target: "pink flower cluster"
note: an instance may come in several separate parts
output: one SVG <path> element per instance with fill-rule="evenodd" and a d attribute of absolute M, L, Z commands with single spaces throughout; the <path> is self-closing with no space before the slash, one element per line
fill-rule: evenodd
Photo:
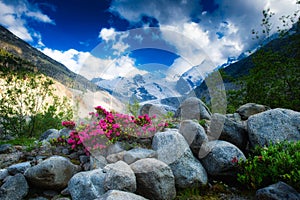
<path fill-rule="evenodd" d="M 62 122 L 62 126 L 63 126 L 70 129 L 74 129 L 75 125 L 76 125 L 74 121 L 64 121 Z"/>
<path fill-rule="evenodd" d="M 83 147 L 87 154 L 92 151 L 101 149 L 105 148 L 107 144 L 122 140 L 126 140 L 132 137 L 150 137 L 154 135 L 158 130 L 169 125 L 166 123 L 154 123 L 153 119 L 157 118 L 155 116 L 149 117 L 146 113 L 146 115 L 139 116 L 136 118 L 130 115 L 113 112 L 109 112 L 101 106 L 96 106 L 96 113 L 92 112 L 90 114 L 92 118 L 91 122 L 86 124 L 81 124 L 81 128 L 76 131 L 71 132 L 68 142 L 71 146 L 73 150 L 78 147 Z"/>

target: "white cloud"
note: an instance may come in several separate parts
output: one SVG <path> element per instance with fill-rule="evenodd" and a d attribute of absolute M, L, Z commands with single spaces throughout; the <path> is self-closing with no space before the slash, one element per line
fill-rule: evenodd
<path fill-rule="evenodd" d="M 27 0 L 20 0 L 16 1 L 0 1 L 0 24 L 4 26 L 13 33 L 17 36 L 26 41 L 31 42 L 35 39 L 37 39 L 39 44 L 41 45 L 42 43 L 40 34 L 32 29 L 28 28 L 27 21 L 25 21 L 29 18 L 39 22 L 46 23 L 55 24 L 53 20 L 51 20 L 48 16 L 44 14 L 36 7 L 35 6 L 28 3 Z"/>
<path fill-rule="evenodd" d="M 237 57 L 244 52 L 252 49 L 259 41 L 252 40 L 251 29 L 261 30 L 260 26 L 262 17 L 262 10 L 269 7 L 276 14 L 271 21 L 274 27 L 274 32 L 279 24 L 278 18 L 283 15 L 291 14 L 298 9 L 294 0 L 268 0 L 264 1 L 258 0 L 245 1 L 235 0 L 214 0 L 217 5 L 217 9 L 212 12 L 202 8 L 200 1 L 170 1 L 172 0 L 161 1 L 155 0 L 151 1 L 135 2 L 133 7 L 131 0 L 114 0 L 110 9 L 113 12 L 117 13 L 122 17 L 132 23 L 139 22 L 144 15 L 156 18 L 159 22 L 163 37 L 169 44 L 174 45 L 178 52 L 184 58 L 178 58 L 173 64 L 175 71 L 181 71 L 180 68 L 187 68 L 186 60 L 192 64 L 199 64 L 204 59 L 203 52 L 217 65 L 222 64 L 227 61 L 227 57 Z M 192 20 L 191 16 L 198 19 L 197 23 Z M 186 44 L 187 40 L 191 41 Z"/>
<path fill-rule="evenodd" d="M 135 67 L 135 64 L 133 59 L 127 56 L 122 56 L 115 59 L 102 59 L 94 56 L 88 52 L 81 52 L 74 49 L 70 49 L 66 51 L 55 50 L 47 48 L 42 48 L 44 49 L 40 49 L 43 53 L 63 64 L 67 67 L 74 72 L 84 76 L 89 79 L 100 77 L 106 79 L 111 79 L 120 76 L 125 77 L 132 76 L 136 74 L 145 74 L 145 71 L 139 70 Z"/>
<path fill-rule="evenodd" d="M 114 28 L 108 28 L 110 29 L 104 28 L 102 29 L 101 30 L 99 34 L 99 37 L 103 39 L 103 40 L 107 42 L 111 40 L 115 40 L 116 33 Z"/>

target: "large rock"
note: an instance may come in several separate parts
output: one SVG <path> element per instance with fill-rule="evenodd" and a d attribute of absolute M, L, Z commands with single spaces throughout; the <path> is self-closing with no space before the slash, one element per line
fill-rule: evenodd
<path fill-rule="evenodd" d="M 242 150 L 246 149 L 246 148 L 248 141 L 248 137 L 246 127 L 240 123 L 235 122 L 224 115 L 218 113 L 214 113 L 212 116 L 212 120 L 211 121 L 209 130 L 210 132 L 209 134 L 214 136 L 215 138 L 218 134 L 220 136 L 214 139 L 216 139 L 223 140 L 231 143 L 235 145 Z"/>
<path fill-rule="evenodd" d="M 112 189 L 131 192 L 135 192 L 136 190 L 136 178 L 133 171 L 132 170 L 128 164 L 123 161 L 118 161 L 118 162 L 111 164 L 106 165 L 103 170 L 106 175 L 104 183 L 104 189 L 107 190 L 114 190 Z"/>
<path fill-rule="evenodd" d="M 147 199 L 143 197 L 132 193 L 116 190 L 111 190 L 105 193 L 105 194 L 100 196 L 99 198 L 95 199 L 96 200 L 147 200 Z"/>
<path fill-rule="evenodd" d="M 144 104 L 139 110 L 139 115 L 143 115 L 148 114 L 146 115 L 152 116 L 154 115 L 159 118 L 164 116 L 167 112 L 167 111 L 164 107 L 163 105 Z"/>
<path fill-rule="evenodd" d="M 29 161 L 26 162 L 18 163 L 10 166 L 7 168 L 8 172 L 10 175 L 14 175 L 19 173 L 23 173 L 22 174 L 28 169 L 32 166 L 31 165 Z"/>
<path fill-rule="evenodd" d="M 40 136 L 39 140 L 42 141 L 48 141 L 55 138 L 58 138 L 60 135 L 59 131 L 56 129 L 50 129 L 46 131 Z"/>
<path fill-rule="evenodd" d="M 20 200 L 24 198 L 28 193 L 29 187 L 25 178 L 22 174 L 19 173 L 14 176 L 11 176 L 6 179 L 5 183 L 1 186 L 0 191 L 0 200 Z"/>
<path fill-rule="evenodd" d="M 21 151 L 16 151 L 16 152 L 4 154 L 0 154 L 0 168 L 5 168 L 13 164 L 18 163 L 20 159 L 24 156 L 24 153 L 20 152 Z"/>
<path fill-rule="evenodd" d="M 190 149 L 188 144 L 183 136 L 176 130 L 168 130 L 170 131 L 156 133 L 153 139 L 152 148 L 157 151 L 157 158 L 167 164 L 171 168 L 175 178 L 176 187 L 180 188 L 184 188 L 202 185 L 207 185 L 207 174 L 205 170 L 201 164 L 193 155 Z"/>
<path fill-rule="evenodd" d="M 201 156 L 201 162 L 209 175 L 216 176 L 236 176 L 237 170 L 235 161 L 240 160 L 246 160 L 245 156 L 244 155 L 240 149 L 239 149 L 234 145 L 228 142 L 224 141 L 217 140 L 215 141 L 211 141 L 205 144 L 204 147 L 207 152 L 207 154 L 203 159 Z"/>
<path fill-rule="evenodd" d="M 181 133 L 182 134 L 189 145 L 194 154 L 198 154 L 203 143 L 208 142 L 208 138 L 204 129 L 200 124 L 192 120 L 185 120 L 180 123 L 179 133 Z"/>
<path fill-rule="evenodd" d="M 12 145 L 10 144 L 1 144 L 0 147 L 0 154 L 9 153 L 11 153 L 14 149 Z"/>
<path fill-rule="evenodd" d="M 43 161 L 39 164 L 30 168 L 25 172 L 25 176 L 30 183 L 37 187 L 48 189 L 60 190 L 61 189 L 65 188 L 68 184 L 68 182 L 73 175 L 78 172 L 80 168 L 76 165 L 72 164 L 69 159 L 66 158 L 61 156 L 53 156 Z"/>
<path fill-rule="evenodd" d="M 4 180 L 5 178 L 9 176 L 8 170 L 6 169 L 0 169 L 0 182 Z"/>
<path fill-rule="evenodd" d="M 208 119 L 208 121 L 211 117 L 211 114 L 207 106 L 199 99 L 195 97 L 190 97 L 182 102 L 182 103 L 175 113 L 175 117 L 183 119 L 183 120 L 188 119 L 197 119 L 195 120 Z"/>
<path fill-rule="evenodd" d="M 247 126 L 249 137 L 250 144 L 253 146 L 259 145 L 260 146 L 268 145 L 271 143 L 281 142 L 286 140 L 289 141 L 295 141 L 300 140 L 300 113 L 290 110 L 277 108 L 260 113 L 252 116 L 248 119 Z"/>
<path fill-rule="evenodd" d="M 248 103 L 244 105 L 243 105 L 238 108 L 236 112 L 241 116 L 241 119 L 246 120 L 252 115 L 262 112 L 263 112 L 270 109 L 269 107 L 263 105 L 252 103 Z"/>
<path fill-rule="evenodd" d="M 124 152 L 124 158 L 123 156 L 124 161 L 128 164 L 131 164 L 136 161 L 140 159 L 147 158 L 156 158 L 157 156 L 156 152 L 154 150 L 142 148 L 135 148 L 128 151 Z"/>
<path fill-rule="evenodd" d="M 300 198 L 300 193 L 299 193 L 292 187 L 281 181 L 277 183 L 261 189 L 257 190 L 256 195 L 256 199 L 259 200 L 299 200 Z"/>
<path fill-rule="evenodd" d="M 137 183 L 137 189 L 136 193 L 145 197 L 149 199 L 158 200 L 169 200 L 174 199 L 176 195 L 175 182 L 174 176 L 170 167 L 163 162 L 158 160 L 154 158 L 148 158 L 142 159 L 137 161 L 130 165 L 135 174 Z"/>
<path fill-rule="evenodd" d="M 92 200 L 102 195 L 106 192 L 103 186 L 105 178 L 105 174 L 102 169 L 95 169 L 95 170 L 77 173 L 71 178 L 68 184 L 68 189 L 70 193 L 73 200 L 83 200 L 81 199 L 88 200 Z"/>

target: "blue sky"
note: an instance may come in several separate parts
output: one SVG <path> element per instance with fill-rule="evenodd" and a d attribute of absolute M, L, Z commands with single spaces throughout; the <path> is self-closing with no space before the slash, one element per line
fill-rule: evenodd
<path fill-rule="evenodd" d="M 85 1 L 81 0 L 0 0 L 0 24 L 7 28 L 16 35 L 54 59 L 64 64 L 72 70 L 85 76 L 90 79 L 95 77 L 110 78 L 118 76 L 127 76 L 138 73 L 142 74 L 152 70 L 155 71 L 162 67 L 168 75 L 181 74 L 193 66 L 199 64 L 205 60 L 210 60 L 215 65 L 202 70 L 205 72 L 210 71 L 215 67 L 226 62 L 228 58 L 237 57 L 242 53 L 255 47 L 259 41 L 252 40 L 251 29 L 259 30 L 262 16 L 262 10 L 268 8 L 276 14 L 272 22 L 274 27 L 281 24 L 277 20 L 280 16 L 290 14 L 299 8 L 295 0 L 187 0 L 92 0 Z"/>

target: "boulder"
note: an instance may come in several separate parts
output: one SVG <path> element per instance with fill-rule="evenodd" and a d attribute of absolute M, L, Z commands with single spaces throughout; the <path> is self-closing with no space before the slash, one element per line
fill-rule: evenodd
<path fill-rule="evenodd" d="M 25 162 L 24 162 L 12 165 L 7 168 L 8 172 L 10 175 L 14 175 L 18 173 L 22 173 L 22 174 L 28 169 L 32 166 L 31 165 L 29 161 Z"/>
<path fill-rule="evenodd" d="M 0 169 L 0 182 L 4 180 L 5 178 L 9 176 L 8 170 L 6 169 Z"/>
<path fill-rule="evenodd" d="M 236 163 L 239 159 L 246 160 L 246 158 L 242 151 L 239 149 L 234 145 L 230 143 L 225 141 L 215 140 L 216 141 L 211 141 L 205 144 L 204 147 L 205 151 L 207 151 L 207 155 L 204 157 L 200 156 L 201 162 L 209 175 L 216 176 L 225 176 L 223 177 L 230 176 L 236 176 L 237 172 Z"/>
<path fill-rule="evenodd" d="M 124 151 L 117 153 L 108 155 L 106 158 L 107 162 L 110 163 L 114 163 L 121 160 L 124 160 L 124 155 L 126 151 Z"/>
<path fill-rule="evenodd" d="M 195 97 L 190 97 L 183 101 L 182 103 L 177 110 L 175 114 L 175 117 L 183 120 L 188 119 L 195 119 L 197 120 L 206 119 L 210 120 L 211 116 L 211 114 L 207 106 L 199 99 Z"/>
<path fill-rule="evenodd" d="M 117 190 L 111 190 L 105 193 L 105 194 L 100 196 L 99 198 L 95 199 L 96 200 L 147 200 L 147 199 L 141 196 L 128 192 L 121 191 Z"/>
<path fill-rule="evenodd" d="M 217 113 L 213 113 L 211 121 L 209 131 L 210 131 L 209 135 L 213 135 L 214 139 L 227 141 L 235 145 L 242 150 L 246 149 L 246 148 L 248 141 L 248 137 L 246 127 L 240 123 L 235 122 L 224 115 Z"/>
<path fill-rule="evenodd" d="M 124 155 L 123 159 L 127 164 L 131 164 L 136 161 L 140 159 L 147 158 L 156 158 L 157 156 L 156 152 L 154 150 L 142 148 L 135 148 L 125 152 Z"/>
<path fill-rule="evenodd" d="M 135 192 L 136 190 L 136 178 L 133 171 L 132 170 L 128 164 L 123 161 L 118 161 L 118 162 L 111 164 L 106 165 L 103 170 L 103 172 L 107 174 L 106 175 L 103 185 L 104 183 L 104 189 L 107 190 L 114 190 L 112 189 L 131 192 Z"/>
<path fill-rule="evenodd" d="M 288 109 L 283 109 L 277 108 L 260 113 L 252 116 L 248 119 L 247 124 L 249 139 L 251 146 L 257 146 L 255 145 L 263 146 L 278 142 L 287 141 L 296 141 L 300 140 L 300 112 L 293 111 Z"/>
<path fill-rule="evenodd" d="M 1 187 L 0 190 L 0 200 L 12 200 L 12 199 L 16 200 L 20 200 L 24 198 L 28 193 L 29 187 L 24 175 L 19 173 L 13 176 L 7 177 L 6 181 L 4 183 Z"/>
<path fill-rule="evenodd" d="M 300 193 L 299 193 L 292 187 L 285 183 L 280 181 L 280 182 L 277 183 L 258 190 L 256 192 L 256 199 L 259 200 L 299 200 L 300 198 Z"/>
<path fill-rule="evenodd" d="M 39 139 L 41 141 L 49 141 L 51 139 L 58 138 L 60 135 L 59 131 L 56 129 L 50 129 L 48 130 L 43 133 L 42 134 Z"/>
<path fill-rule="evenodd" d="M 156 200 L 170 200 L 176 198 L 175 180 L 174 176 L 170 167 L 165 163 L 154 158 L 146 158 L 137 161 L 131 164 L 130 166 L 134 172 L 136 177 L 137 185 L 137 189 L 136 193 L 146 198 Z"/>
<path fill-rule="evenodd" d="M 0 168 L 5 168 L 13 164 L 18 163 L 20 159 L 24 156 L 24 153 L 20 152 L 21 151 L 16 151 L 16 152 L 4 154 L 0 154 Z"/>
<path fill-rule="evenodd" d="M 14 151 L 14 149 L 12 145 L 10 144 L 4 144 L 0 145 L 0 154 L 8 153 L 12 153 L 10 152 Z"/>
<path fill-rule="evenodd" d="M 59 190 L 65 188 L 68 184 L 68 182 L 72 176 L 80 170 L 79 166 L 72 164 L 69 159 L 66 158 L 61 156 L 53 156 L 43 161 L 37 165 L 30 168 L 25 172 L 25 176 L 30 183 L 37 187 L 43 188 L 46 189 L 50 189 Z"/>
<path fill-rule="evenodd" d="M 102 195 L 106 192 L 103 186 L 105 178 L 105 174 L 102 169 L 95 169 L 95 170 L 77 173 L 71 178 L 68 184 L 68 189 L 73 200 L 83 200 L 81 199 L 88 200 L 93 200 L 98 197 Z"/>
<path fill-rule="evenodd" d="M 97 155 L 93 154 L 90 157 L 90 168 L 92 169 L 96 169 L 101 168 L 101 169 L 107 165 L 107 161 L 105 157 L 101 155 Z"/>
<path fill-rule="evenodd" d="M 246 120 L 252 115 L 263 112 L 270 109 L 270 108 L 264 105 L 257 104 L 253 103 L 248 103 L 244 105 L 243 105 L 238 108 L 236 112 L 240 115 L 242 120 Z"/>
<path fill-rule="evenodd" d="M 200 150 L 202 144 L 206 142 L 208 142 L 208 138 L 204 129 L 200 124 L 192 120 L 185 120 L 180 123 L 179 133 L 181 133 L 182 134 L 189 145 L 194 154 L 198 154 L 198 153 Z"/>
<path fill-rule="evenodd" d="M 207 174 L 205 170 L 201 164 L 193 155 L 190 149 L 188 144 L 182 135 L 176 130 L 168 130 L 170 131 L 156 133 L 153 139 L 152 148 L 157 151 L 157 156 L 158 160 L 162 161 L 167 164 L 171 168 L 175 178 L 176 187 L 180 188 L 184 188 L 202 185 L 207 185 Z"/>
<path fill-rule="evenodd" d="M 151 104 L 147 103 L 149 104 L 144 104 L 139 110 L 139 115 L 144 115 L 146 114 L 150 116 L 151 118 L 154 115 L 159 118 L 164 116 L 165 114 L 166 116 L 167 111 L 164 107 L 163 105 L 155 105 Z"/>

